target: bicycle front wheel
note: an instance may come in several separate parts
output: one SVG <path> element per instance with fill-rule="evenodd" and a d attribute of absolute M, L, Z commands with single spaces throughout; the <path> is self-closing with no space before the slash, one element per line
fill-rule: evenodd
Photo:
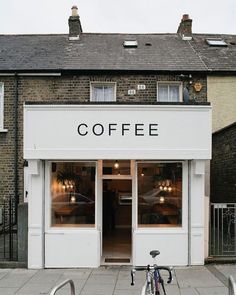
<path fill-rule="evenodd" d="M 155 295 L 155 291 L 153 278 L 149 283 L 147 283 L 145 287 L 143 289 L 141 295 Z"/>
<path fill-rule="evenodd" d="M 157 288 L 157 289 L 154 294 L 157 295 L 166 295 L 164 284 L 159 282 Z"/>

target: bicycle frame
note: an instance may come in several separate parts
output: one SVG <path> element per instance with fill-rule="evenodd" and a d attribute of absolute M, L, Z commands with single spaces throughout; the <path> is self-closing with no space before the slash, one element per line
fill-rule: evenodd
<path fill-rule="evenodd" d="M 134 275 L 136 270 L 139 271 L 145 270 L 146 272 L 146 278 L 145 283 L 142 288 L 141 295 L 143 295 L 147 294 L 146 291 L 147 291 L 149 295 L 159 295 L 160 293 L 160 289 L 162 286 L 163 294 L 166 295 L 165 287 L 164 286 L 164 282 L 162 278 L 159 270 L 164 270 L 168 271 L 169 275 L 169 277 L 167 281 L 169 284 L 172 280 L 172 276 L 171 269 L 168 267 L 162 267 L 164 266 L 159 267 L 156 265 L 152 266 L 148 265 L 147 267 L 136 267 L 131 270 L 131 276 L 132 280 L 131 285 L 134 285 Z"/>
<path fill-rule="evenodd" d="M 147 270 L 146 275 L 146 281 L 143 287 L 142 292 L 142 293 L 140 294 L 145 295 L 146 290 L 149 289 L 149 291 L 150 295 L 154 295 L 154 288 L 153 279 L 153 275 L 151 271 L 152 270 Z"/>

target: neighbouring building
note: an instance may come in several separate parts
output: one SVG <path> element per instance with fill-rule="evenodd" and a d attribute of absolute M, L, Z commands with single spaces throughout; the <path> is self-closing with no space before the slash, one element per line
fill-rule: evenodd
<path fill-rule="evenodd" d="M 206 34 L 198 34 L 193 36 L 195 41 L 192 44 L 208 69 L 207 80 L 207 90 L 208 100 L 212 105 L 212 128 L 214 132 L 234 123 L 236 119 L 236 99 L 235 95 L 236 89 L 236 35 L 215 34 L 210 36 Z"/>
<path fill-rule="evenodd" d="M 235 228 L 236 214 L 235 216 L 236 204 L 235 206 L 236 191 L 236 121 L 234 123 L 213 133 L 212 143 L 213 145 L 212 151 L 211 172 L 211 233 L 210 254 L 215 257 L 230 256 L 235 257 L 235 239 L 236 233 Z"/>
<path fill-rule="evenodd" d="M 235 240 L 236 232 L 234 226 L 234 208 L 232 194 L 229 195 L 230 188 L 236 187 L 233 178 L 235 172 L 234 162 L 229 160 L 234 157 L 235 150 L 231 144 L 231 149 L 225 149 L 224 154 L 220 155 L 220 145 L 224 148 L 229 139 L 228 136 L 230 133 L 228 126 L 232 129 L 231 125 L 235 123 L 236 119 L 236 97 L 235 93 L 236 87 L 236 35 L 214 34 L 215 35 L 201 34 L 194 34 L 192 45 L 201 59 L 208 69 L 207 80 L 207 98 L 212 106 L 212 119 L 213 141 L 212 147 L 213 153 L 213 162 L 206 162 L 205 180 L 205 189 L 206 201 L 208 197 L 211 204 L 210 216 L 206 216 L 206 220 L 210 219 L 210 232 L 205 234 L 211 236 L 208 254 L 211 256 L 236 256 L 236 250 Z M 227 182 L 223 181 L 217 182 L 225 178 L 225 171 L 231 171 L 232 175 L 228 177 Z M 219 196 L 219 187 L 221 187 L 222 192 Z M 222 203 L 222 208 L 220 208 L 218 203 Z M 221 161 L 224 157 L 225 161 Z M 229 198 L 231 200 L 228 205 Z M 230 233 L 230 238 L 227 233 Z M 207 240 L 206 245 L 209 245 Z"/>
<path fill-rule="evenodd" d="M 205 207 L 205 162 L 211 158 L 211 107 L 207 99 L 209 77 L 213 71 L 196 48 L 203 46 L 207 52 L 213 48 L 205 40 L 214 40 L 215 36 L 192 34 L 191 26 L 192 20 L 185 14 L 176 34 L 100 34 L 83 32 L 77 8 L 73 6 L 69 24 L 69 35 L 0 35 L 1 50 L 0 57 L 0 196 L 7 198 L 16 197 L 19 203 L 28 202 L 28 268 L 95 267 L 105 263 L 130 263 L 142 266 L 150 261 L 149 250 L 160 249 L 160 264 L 179 265 L 202 265 L 207 254 L 204 248 L 208 221 L 204 219 Z M 205 39 L 204 46 L 197 41 Z"/>
<path fill-rule="evenodd" d="M 212 180 L 211 185 L 211 190 L 214 203 L 235 203 L 236 197 L 236 134 L 236 122 L 224 128 L 213 133 L 213 137 L 212 141 L 213 145 L 212 159 L 211 163 L 212 167 L 211 172 L 211 176 Z M 224 196 L 224 198 L 221 197 Z"/>

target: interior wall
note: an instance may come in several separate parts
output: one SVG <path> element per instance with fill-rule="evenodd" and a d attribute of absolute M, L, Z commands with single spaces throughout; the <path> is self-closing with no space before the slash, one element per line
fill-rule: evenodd
<path fill-rule="evenodd" d="M 118 180 L 112 179 L 114 180 L 104 180 L 104 183 L 107 183 L 108 188 L 112 191 L 115 191 L 116 197 L 116 201 L 114 205 L 115 207 L 115 226 L 118 228 L 130 228 L 132 223 L 132 203 L 125 204 L 121 204 L 119 200 L 119 197 L 123 195 L 126 196 L 132 196 L 132 181 L 130 180 Z"/>

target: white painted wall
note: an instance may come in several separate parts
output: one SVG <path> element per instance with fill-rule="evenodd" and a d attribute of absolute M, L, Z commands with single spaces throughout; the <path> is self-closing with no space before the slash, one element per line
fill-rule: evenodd
<path fill-rule="evenodd" d="M 28 268 L 33 269 L 40 269 L 44 267 L 44 171 L 43 162 L 38 160 L 30 160 L 28 169 L 29 177 L 29 183 L 28 206 L 28 264 Z"/>
<path fill-rule="evenodd" d="M 140 266 L 144 266 L 148 264 L 153 264 L 153 260 L 149 254 L 151 250 L 159 250 L 161 254 L 157 257 L 157 261 L 159 265 L 170 265 L 181 266 L 188 265 L 188 236 L 187 232 L 179 233 L 169 232 L 168 228 L 161 233 L 157 230 L 139 230 L 135 231 L 133 236 L 135 245 L 135 250 L 133 260 L 134 265 Z"/>
<path fill-rule="evenodd" d="M 136 106 L 124 105 L 120 106 L 100 105 L 68 105 L 64 106 L 58 105 L 26 105 L 24 111 L 24 159 L 111 159 L 111 158 L 122 159 L 209 159 L 211 155 L 211 110 L 210 106 L 171 106 L 149 105 Z M 104 133 L 99 136 L 95 136 L 92 131 L 94 124 L 101 124 L 104 128 Z M 158 134 L 158 136 L 150 136 L 150 124 L 157 124 L 152 127 L 158 129 L 151 134 Z M 122 124 L 130 124 L 128 131 L 124 131 L 124 135 L 122 135 Z M 78 125 L 85 124 L 82 129 L 82 134 L 89 133 L 83 136 L 78 134 Z M 117 124 L 114 131 L 109 132 L 109 124 Z M 137 134 L 144 134 L 141 136 L 135 135 L 135 124 L 143 124 L 138 126 Z M 99 127 L 96 132 L 102 131 Z"/>
<path fill-rule="evenodd" d="M 204 208 L 205 202 L 204 184 L 205 162 L 200 160 L 198 161 L 190 161 L 190 194 L 189 198 L 190 202 L 190 265 L 204 265 L 204 228 L 205 224 L 204 222 L 205 206 Z"/>
<path fill-rule="evenodd" d="M 88 230 L 84 229 L 80 230 L 69 230 L 67 229 L 63 231 L 52 231 L 45 234 L 45 267 L 54 268 L 58 268 L 65 267 L 63 268 L 84 267 L 96 267 L 100 266 L 100 256 L 99 245 L 100 241 L 99 232 L 96 230 Z"/>
<path fill-rule="evenodd" d="M 210 198 L 209 196 L 205 196 L 205 213 L 204 226 L 205 230 L 204 235 L 204 242 L 205 240 L 204 247 L 204 256 L 206 259 L 209 255 L 209 236 L 210 228 L 209 230 L 210 213 Z"/>
<path fill-rule="evenodd" d="M 93 159 L 119 158 L 124 159 L 179 160 L 190 159 L 197 159 L 190 161 L 189 194 L 185 192 L 184 210 L 184 221 L 183 228 L 173 230 L 165 229 L 137 229 L 137 218 L 133 217 L 133 263 L 137 265 L 147 264 L 149 260 L 149 251 L 156 248 L 161 251 L 159 263 L 175 265 L 200 265 L 204 263 L 204 159 L 209 159 L 211 155 L 211 111 L 210 106 L 84 106 L 25 106 L 24 119 L 24 156 L 29 162 L 28 172 L 29 176 L 29 235 L 28 268 L 43 268 L 45 264 L 44 257 L 46 258 L 46 266 L 51 267 L 69 267 L 81 266 L 86 267 L 95 267 L 100 265 L 101 244 L 100 237 L 101 224 L 99 224 L 99 212 L 96 213 L 96 227 L 92 229 L 79 229 L 72 231 L 62 231 L 54 232 L 54 243 L 52 239 L 52 232 L 44 229 L 45 213 L 45 205 L 44 162 L 40 160 Z M 76 132 L 78 123 L 88 119 L 87 124 L 97 122 L 98 118 L 100 123 L 115 122 L 119 124 L 123 122 L 147 124 L 157 122 L 159 135 L 150 138 L 147 133 L 141 137 L 136 137 L 131 134 L 126 138 L 116 136 L 111 138 L 107 137 L 95 141 L 93 137 L 83 142 Z M 188 228 L 188 199 L 190 204 L 189 217 L 190 226 Z M 188 229 L 190 237 L 190 243 L 188 249 Z M 100 179 L 97 183 L 97 190 L 101 185 Z M 188 180 L 187 173 L 183 179 Z M 44 243 L 47 249 L 44 253 Z M 47 234 L 44 242 L 44 233 Z M 64 256 L 64 261 L 59 259 Z M 74 255 L 78 249 L 79 253 Z M 134 215 L 137 207 L 133 211 Z"/>

